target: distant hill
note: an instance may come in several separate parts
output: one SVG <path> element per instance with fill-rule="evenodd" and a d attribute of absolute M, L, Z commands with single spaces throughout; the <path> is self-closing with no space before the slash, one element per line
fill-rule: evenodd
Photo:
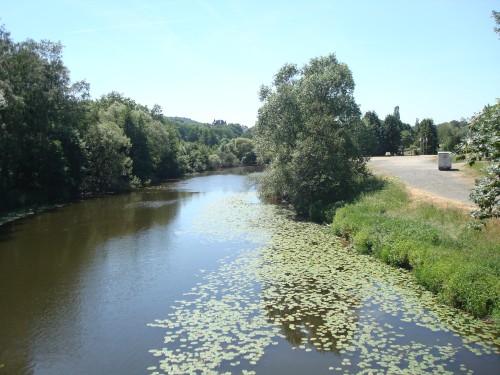
<path fill-rule="evenodd" d="M 193 120 L 189 118 L 183 117 L 174 116 L 172 117 L 166 117 L 168 120 L 174 123 L 180 123 L 192 125 L 206 125 L 209 123 L 203 123 Z"/>
<path fill-rule="evenodd" d="M 177 130 L 180 137 L 183 141 L 190 142 L 200 142 L 209 146 L 218 145 L 223 139 L 244 138 L 252 138 L 253 135 L 251 130 L 247 127 L 239 124 L 228 123 L 224 120 L 215 120 L 211 123 L 203 123 L 184 117 L 172 116 L 174 117 L 166 117 L 167 121 Z"/>

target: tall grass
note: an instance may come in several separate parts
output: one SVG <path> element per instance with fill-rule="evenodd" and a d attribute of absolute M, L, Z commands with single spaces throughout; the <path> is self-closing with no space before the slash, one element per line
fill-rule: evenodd
<path fill-rule="evenodd" d="M 468 228 L 469 214 L 459 209 L 445 208 L 427 203 L 415 203 L 402 185 L 390 180 L 381 190 L 366 194 L 357 201 L 337 210 L 333 220 L 333 229 L 336 234 L 349 239 L 357 251 L 379 257 L 391 265 L 411 269 L 420 283 L 438 295 L 442 302 L 462 309 L 482 318 L 488 317 L 500 324 L 500 221 L 491 221 L 485 229 L 479 231 Z"/>

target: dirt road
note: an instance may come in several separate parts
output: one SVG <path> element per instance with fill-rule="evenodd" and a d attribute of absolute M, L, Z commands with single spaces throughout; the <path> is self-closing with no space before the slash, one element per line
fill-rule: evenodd
<path fill-rule="evenodd" d="M 473 180 L 467 177 L 463 170 L 464 164 L 452 164 L 452 171 L 440 171 L 438 168 L 437 156 L 427 155 L 419 156 L 373 157 L 368 164 L 373 173 L 377 175 L 389 175 L 396 176 L 409 187 L 412 192 L 424 196 L 434 197 L 451 203 L 455 202 L 461 205 L 473 206 L 474 205 L 469 196 L 471 190 L 474 184 Z"/>

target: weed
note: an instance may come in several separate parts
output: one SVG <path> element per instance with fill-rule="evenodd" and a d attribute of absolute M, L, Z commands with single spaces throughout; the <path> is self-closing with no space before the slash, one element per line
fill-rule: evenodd
<path fill-rule="evenodd" d="M 349 239 L 359 253 L 374 255 L 394 266 L 412 270 L 419 283 L 438 295 L 443 302 L 465 310 L 477 317 L 490 317 L 498 322 L 500 315 L 500 222 L 492 220 L 488 225 L 487 230 L 479 231 L 468 228 L 468 214 L 458 209 L 437 207 L 427 203 L 412 203 L 409 194 L 401 184 L 394 182 L 387 182 L 373 191 L 364 194 L 356 201 L 336 210 L 332 226 L 335 234 Z"/>

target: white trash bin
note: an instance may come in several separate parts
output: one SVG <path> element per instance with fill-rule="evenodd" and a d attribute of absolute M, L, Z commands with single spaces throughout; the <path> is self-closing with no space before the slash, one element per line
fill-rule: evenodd
<path fill-rule="evenodd" d="M 438 166 L 439 170 L 449 170 L 451 169 L 452 161 L 452 153 L 450 152 L 438 152 Z"/>

